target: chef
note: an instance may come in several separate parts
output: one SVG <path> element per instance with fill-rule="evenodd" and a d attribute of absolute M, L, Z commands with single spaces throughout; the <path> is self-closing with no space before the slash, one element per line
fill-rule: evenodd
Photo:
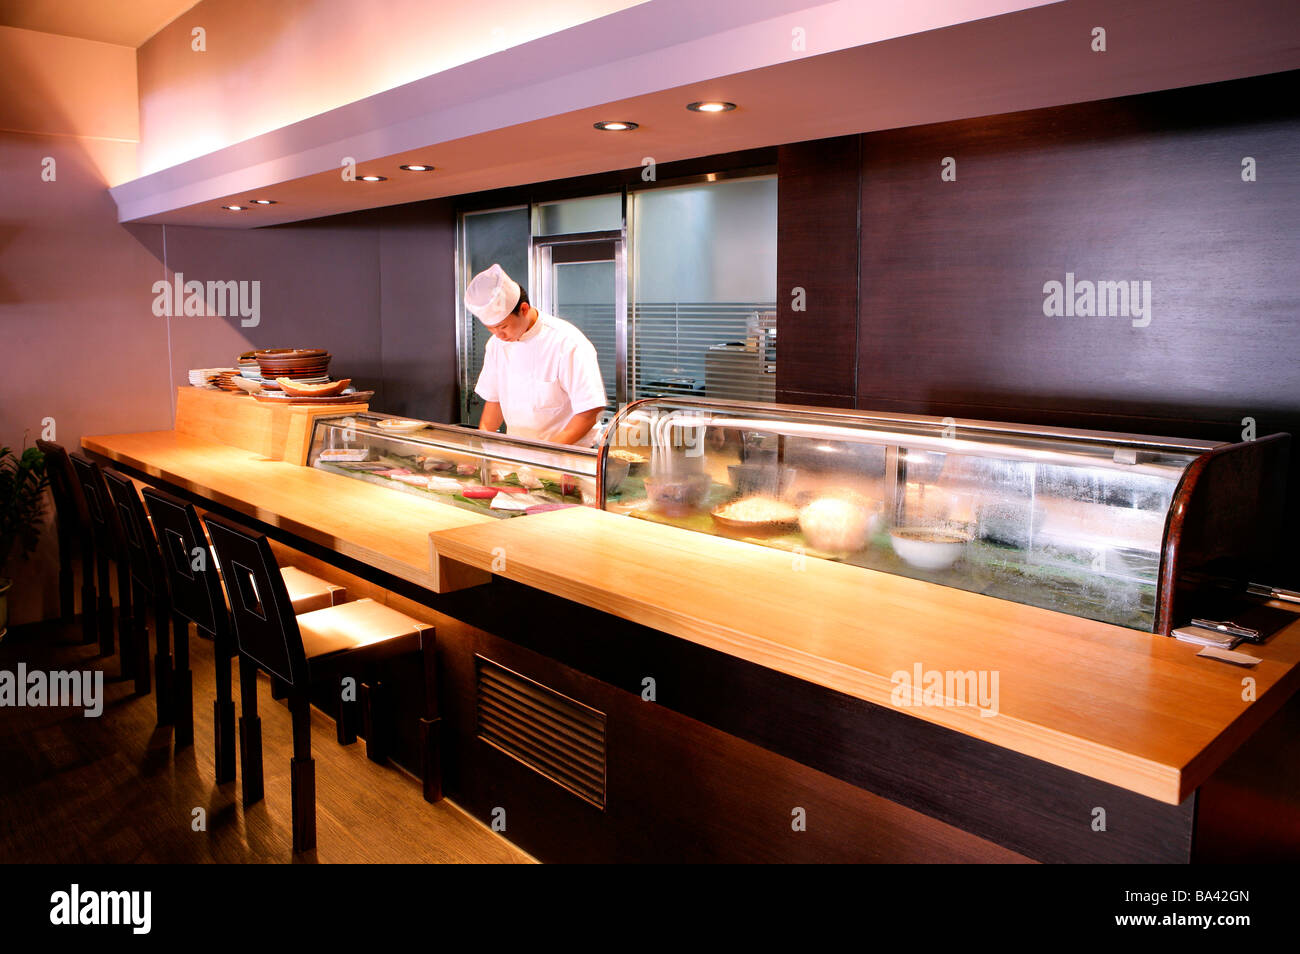
<path fill-rule="evenodd" d="M 605 405 L 606 396 L 594 346 L 571 322 L 539 311 L 529 303 L 526 291 L 508 276 L 499 264 L 494 264 L 472 278 L 465 292 L 465 305 L 491 332 L 475 391 L 485 402 L 479 428 L 495 433 L 504 422 L 510 435 L 568 444 L 592 445 L 596 437 L 595 425 Z"/>

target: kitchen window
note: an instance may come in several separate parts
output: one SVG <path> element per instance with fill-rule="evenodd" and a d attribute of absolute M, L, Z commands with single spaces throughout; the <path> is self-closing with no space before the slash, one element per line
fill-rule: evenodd
<path fill-rule="evenodd" d="M 475 273 L 496 261 L 527 288 L 533 305 L 578 325 L 597 348 L 610 409 L 639 398 L 674 394 L 763 401 L 775 399 L 776 325 L 776 176 L 765 175 L 728 178 L 712 175 L 685 182 L 657 184 L 616 193 L 462 214 L 458 236 L 460 291 Z M 473 393 L 489 334 L 464 308 L 458 293 L 463 422 L 477 423 L 483 402 Z"/>

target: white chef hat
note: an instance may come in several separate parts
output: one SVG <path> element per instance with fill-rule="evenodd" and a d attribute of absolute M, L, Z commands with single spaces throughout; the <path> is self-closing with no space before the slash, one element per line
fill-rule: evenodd
<path fill-rule="evenodd" d="M 468 284 L 464 299 L 467 309 L 486 326 L 493 326 L 499 323 L 515 310 L 519 302 L 521 294 L 520 286 L 507 275 L 500 265 L 495 263 L 477 275 Z"/>

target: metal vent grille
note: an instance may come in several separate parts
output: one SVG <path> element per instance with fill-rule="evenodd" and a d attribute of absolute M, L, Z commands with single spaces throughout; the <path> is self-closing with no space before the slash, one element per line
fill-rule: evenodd
<path fill-rule="evenodd" d="M 476 656 L 477 696 L 476 702 L 477 730 L 479 738 L 601 809 L 605 808 L 606 786 L 606 717 L 604 713 L 584 705 L 482 657 Z"/>

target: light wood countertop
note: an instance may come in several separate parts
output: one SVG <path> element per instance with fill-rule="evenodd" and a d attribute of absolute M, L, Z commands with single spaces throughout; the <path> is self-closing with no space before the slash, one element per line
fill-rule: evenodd
<path fill-rule="evenodd" d="M 498 521 L 490 517 L 434 501 L 426 501 L 357 480 L 284 461 L 277 461 L 244 449 L 172 431 L 163 431 L 84 437 L 83 448 L 364 563 L 437 592 L 488 581 L 491 575 L 475 570 L 454 581 L 439 578 L 430 553 L 429 531 Z"/>
<path fill-rule="evenodd" d="M 731 655 L 1176 805 L 1203 781 L 1300 686 L 1300 620 L 1260 647 L 1239 647 L 1265 661 L 1250 670 L 1198 657 L 1190 644 L 993 598 L 809 557 L 800 564 L 789 553 L 581 507 L 503 521 L 185 434 L 168 431 L 88 437 L 81 442 L 87 450 L 438 593 L 476 584 L 499 575 Z M 996 715 L 984 715 L 972 705 L 894 705 L 892 675 L 921 671 L 997 673 Z M 1256 702 L 1243 699 L 1246 679 L 1253 679 Z"/>
<path fill-rule="evenodd" d="M 1300 620 L 1263 645 L 1239 647 L 1264 661 L 1250 670 L 1197 656 L 1198 647 L 1175 640 L 914 580 L 813 558 L 800 562 L 780 551 L 580 507 L 431 534 L 437 560 L 461 562 L 755 663 L 946 727 L 1172 804 L 1179 804 L 1295 691 L 1300 680 Z M 975 705 L 895 705 L 893 673 L 913 673 L 918 665 L 924 673 L 954 671 L 997 674 L 996 715 L 984 715 Z M 1245 679 L 1254 679 L 1256 702 L 1244 700 Z"/>

